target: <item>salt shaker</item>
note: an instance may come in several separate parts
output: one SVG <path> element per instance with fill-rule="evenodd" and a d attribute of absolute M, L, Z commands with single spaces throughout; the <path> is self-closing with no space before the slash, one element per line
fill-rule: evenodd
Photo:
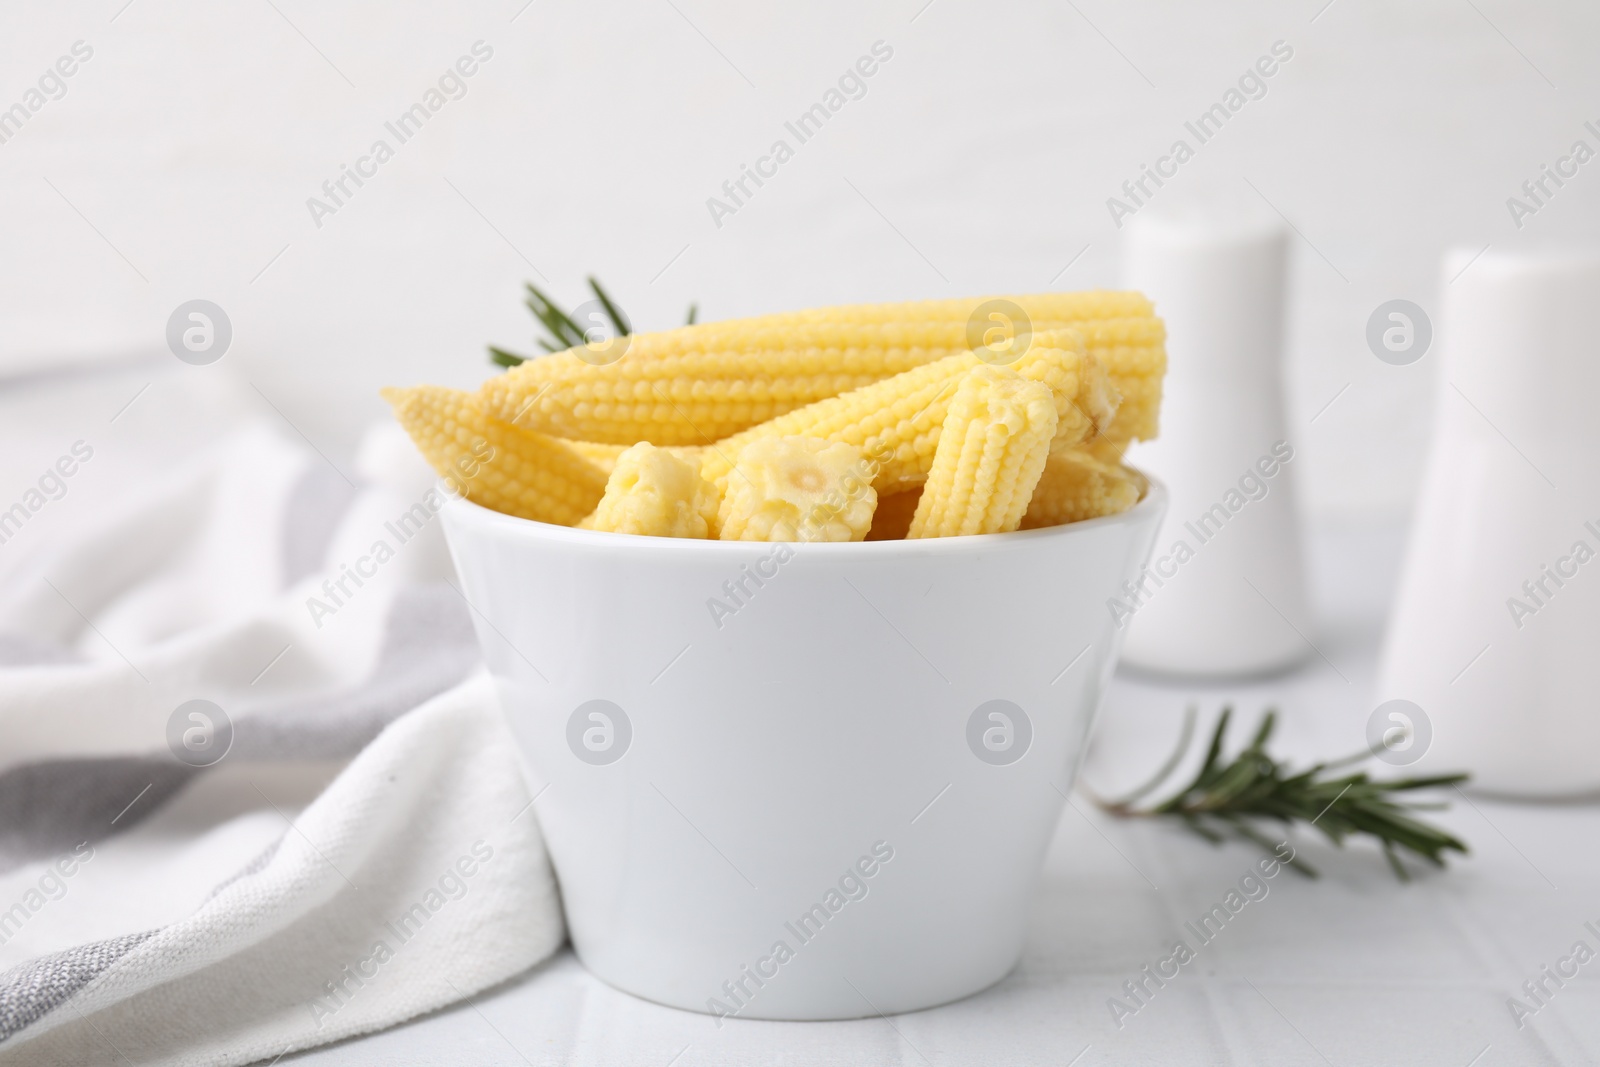
<path fill-rule="evenodd" d="M 1282 386 L 1283 322 L 1286 239 L 1278 219 L 1207 206 L 1156 214 L 1154 204 L 1128 222 L 1123 250 L 1123 284 L 1149 295 L 1167 326 L 1169 363 L 1158 439 L 1135 446 L 1127 460 L 1166 483 L 1172 503 L 1145 576 L 1111 609 L 1128 628 L 1122 662 L 1147 671 L 1204 677 L 1234 677 L 1272 672 L 1293 665 L 1311 653 L 1311 633 L 1294 484 L 1301 461 L 1300 441 L 1287 430 Z"/>
<path fill-rule="evenodd" d="M 1465 769 L 1482 790 L 1534 797 L 1572 796 L 1600 790 L 1600 424 L 1594 405 L 1600 390 L 1600 250 L 1489 252 L 1472 261 L 1470 250 L 1446 257 L 1440 327 L 1441 371 L 1431 451 L 1380 671 L 1379 698 L 1400 703 L 1414 734 L 1404 740 L 1405 760 L 1429 769 Z"/>

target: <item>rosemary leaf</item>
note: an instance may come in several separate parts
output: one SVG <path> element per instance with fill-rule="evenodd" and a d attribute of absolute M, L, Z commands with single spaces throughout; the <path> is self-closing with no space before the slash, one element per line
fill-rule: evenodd
<path fill-rule="evenodd" d="M 631 325 L 626 317 L 613 303 L 595 277 L 590 276 L 587 280 L 596 297 L 601 304 L 614 328 L 619 336 L 625 336 L 632 332 Z"/>
<path fill-rule="evenodd" d="M 524 302 L 545 333 L 534 340 L 545 353 L 562 352 L 587 342 L 588 338 L 584 330 L 565 309 L 532 283 L 525 283 L 527 295 Z M 618 336 L 632 334 L 632 325 L 626 314 L 614 301 L 595 277 L 591 276 L 586 280 Z M 498 366 L 510 368 L 520 365 L 526 358 L 491 345 L 489 349 L 491 362 Z M 685 324 L 692 325 L 697 321 L 698 304 L 690 303 Z"/>
<path fill-rule="evenodd" d="M 1231 759 L 1224 760 L 1223 751 L 1233 709 L 1224 707 L 1196 775 L 1167 799 L 1139 808 L 1137 802 L 1157 789 L 1179 765 L 1192 740 L 1196 711 L 1189 709 L 1178 746 L 1154 777 L 1120 800 L 1098 802 L 1107 812 L 1126 817 L 1173 816 L 1187 829 L 1216 844 L 1231 836 L 1247 840 L 1270 852 L 1276 845 L 1260 828 L 1261 821 L 1316 827 L 1332 844 L 1342 847 L 1347 839 L 1365 836 L 1376 840 L 1391 868 L 1402 881 L 1411 878 L 1401 858 L 1404 853 L 1443 869 L 1450 850 L 1465 855 L 1469 848 L 1453 835 L 1414 816 L 1414 812 L 1446 808 L 1440 803 L 1398 801 L 1396 794 L 1457 785 L 1468 780 L 1466 773 L 1395 779 L 1372 779 L 1366 772 L 1328 773 L 1371 757 L 1374 750 L 1295 771 L 1266 752 L 1277 721 L 1275 710 L 1266 711 L 1250 742 Z M 1298 858 L 1289 864 L 1311 878 L 1318 873 Z"/>
<path fill-rule="evenodd" d="M 490 354 L 491 362 L 499 366 L 510 368 L 517 366 L 526 361 L 526 358 L 490 345 L 488 349 Z"/>

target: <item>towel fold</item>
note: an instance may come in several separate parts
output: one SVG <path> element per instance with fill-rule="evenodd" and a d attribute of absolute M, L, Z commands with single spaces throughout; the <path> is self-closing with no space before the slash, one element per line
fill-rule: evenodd
<path fill-rule="evenodd" d="M 436 515 L 424 504 L 433 479 L 392 427 L 369 434 L 353 479 L 270 428 L 250 426 L 187 467 L 153 481 L 135 504 L 57 543 L 0 589 L 0 1063 L 243 1064 L 384 1027 L 475 993 L 550 956 L 565 938 L 559 897 L 515 749 L 479 660 L 467 605 L 453 584 Z"/>

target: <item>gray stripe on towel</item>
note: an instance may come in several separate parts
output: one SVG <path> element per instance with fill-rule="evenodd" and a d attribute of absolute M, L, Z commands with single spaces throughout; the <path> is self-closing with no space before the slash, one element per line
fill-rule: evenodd
<path fill-rule="evenodd" d="M 89 943 L 41 957 L 0 974 L 0 1042 L 42 1018 L 104 972 L 131 950 L 154 935 L 156 930 Z"/>
<path fill-rule="evenodd" d="M 0 874 L 34 861 L 57 856 L 86 841 L 91 844 L 136 823 L 173 796 L 199 771 L 171 759 L 128 758 L 58 760 L 24 765 L 0 776 Z"/>
<path fill-rule="evenodd" d="M 462 681 L 480 659 L 468 607 L 446 582 L 410 586 L 398 595 L 388 617 L 384 645 L 373 673 L 355 689 L 298 699 L 242 719 L 235 724 L 234 752 L 247 759 L 329 758 L 355 755 L 395 718 Z"/>
<path fill-rule="evenodd" d="M 136 946 L 162 931 L 158 929 L 146 932 L 82 945 L 35 959 L 0 973 L 0 1042 L 43 1018 L 108 969 Z M 216 885 L 202 903 L 208 903 L 227 888 L 266 869 L 281 847 L 283 837 L 279 837 L 237 871 Z"/>
<path fill-rule="evenodd" d="M 441 582 L 407 588 L 397 595 L 389 613 L 383 647 L 374 670 L 362 683 L 342 692 L 293 698 L 243 714 L 234 722 L 234 743 L 225 760 L 270 761 L 339 759 L 354 756 L 394 719 L 460 682 L 477 664 L 479 653 L 466 604 L 448 584 Z M 0 873 L 59 854 L 84 841 L 93 844 L 142 821 L 199 772 L 164 754 L 152 757 L 59 760 L 25 765 L 0 775 Z"/>

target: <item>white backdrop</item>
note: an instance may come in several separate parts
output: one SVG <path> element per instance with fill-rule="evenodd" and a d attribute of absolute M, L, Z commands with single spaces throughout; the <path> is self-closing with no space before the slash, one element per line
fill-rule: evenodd
<path fill-rule="evenodd" d="M 1505 203 L 1520 187 L 1600 121 L 1600 8 L 1575 1 L 1472 0 L 1110 3 L 826 2 L 771 9 L 721 0 L 646 0 L 602 7 L 563 0 L 319 5 L 300 0 L 106 0 L 94 4 L 12 3 L 0 15 L 0 109 L 28 101 L 42 74 L 81 40 L 94 54 L 0 146 L 0 372 L 10 375 L 81 361 L 151 360 L 168 375 L 211 376 L 266 413 L 268 401 L 322 450 L 343 461 L 365 423 L 382 416 L 379 385 L 429 380 L 468 386 L 489 373 L 484 343 L 531 349 L 519 285 L 529 278 L 576 302 L 586 273 L 597 272 L 642 327 L 674 325 L 692 299 L 712 318 L 829 302 L 1115 284 L 1117 240 L 1106 202 L 1280 39 L 1294 56 L 1158 196 L 1185 186 L 1253 187 L 1297 228 L 1290 314 L 1291 410 L 1303 449 L 1302 500 L 1315 515 L 1403 514 L 1418 474 L 1437 370 L 1436 352 L 1409 368 L 1379 364 L 1362 340 L 1366 317 L 1381 301 L 1402 296 L 1436 309 L 1442 249 L 1600 236 L 1600 162 L 1585 167 L 1518 231 Z M 218 302 L 233 320 L 234 345 L 219 365 L 177 369 L 162 340 L 168 314 L 194 297 Z M 879 40 L 894 54 L 805 145 L 783 130 Z M 384 129 L 480 40 L 493 54 L 405 145 Z M 705 201 L 783 136 L 797 151 L 736 213 L 715 223 Z M 396 152 L 319 228 L 305 202 L 382 137 Z M 49 442 L 0 488 L 12 496 L 58 448 Z"/>

